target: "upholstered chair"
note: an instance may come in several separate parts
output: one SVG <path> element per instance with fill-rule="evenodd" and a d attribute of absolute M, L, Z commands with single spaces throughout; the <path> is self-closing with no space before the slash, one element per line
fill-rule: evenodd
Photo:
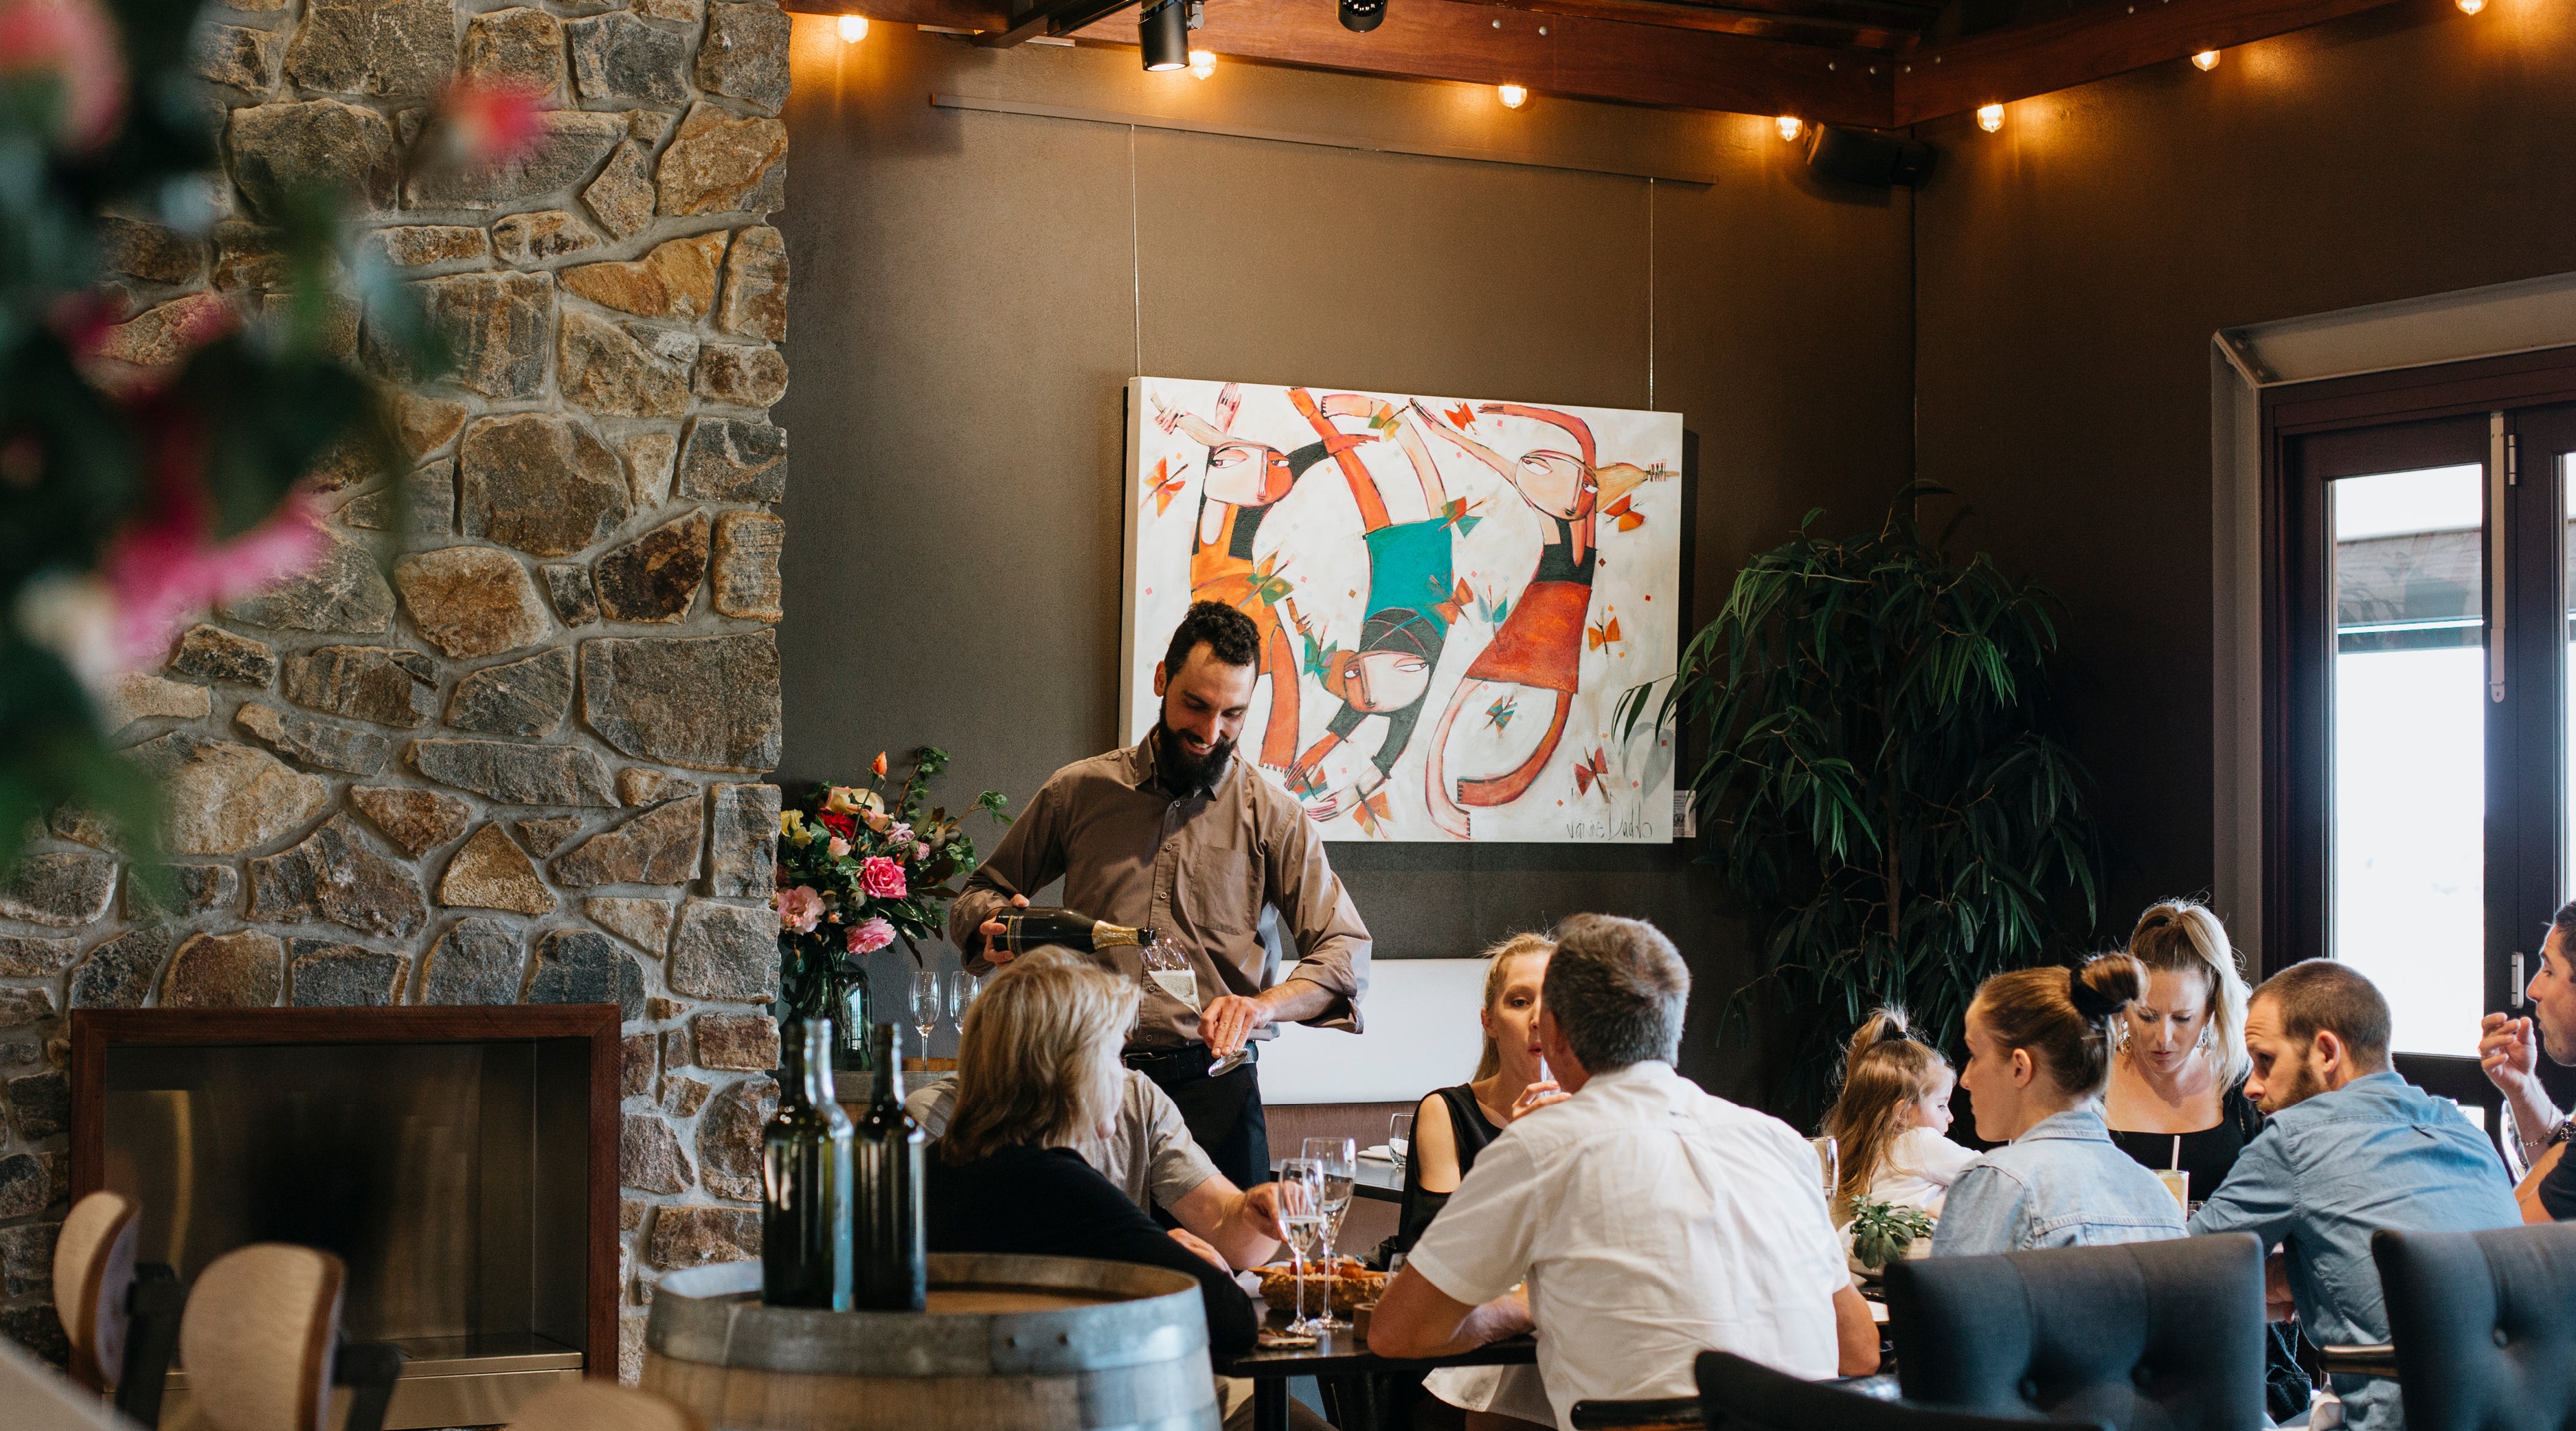
<path fill-rule="evenodd" d="M 2376 1232 L 2372 1246 L 2384 1293 L 2408 1431 L 2555 1431 L 2576 1426 L 2576 1225 L 2559 1224 L 2456 1233 Z"/>
<path fill-rule="evenodd" d="M 127 1292 L 133 1282 L 140 1229 L 139 1204 L 122 1194 L 101 1190 L 83 1197 L 66 1215 L 55 1245 L 53 1282 L 58 1310 L 69 1345 L 68 1371 L 72 1379 L 91 1390 L 105 1392 L 117 1387 L 123 1372 L 128 1323 Z"/>
<path fill-rule="evenodd" d="M 2265 1322 L 2261 1248 L 2250 1234 L 2227 1235 L 2103 1246 L 1896 1262 L 1886 1268 L 1890 1331 L 1905 1401 L 1991 1414 L 2033 1415 L 2095 1422 L 2118 1431 L 2254 1431 L 2264 1425 Z"/>
<path fill-rule="evenodd" d="M 271 1243 L 243 1246 L 218 1257 L 199 1273 L 190 1292 L 180 1331 L 180 1351 L 198 1424 L 216 1431 L 327 1431 L 345 1270 L 339 1257 L 313 1248 Z"/>
<path fill-rule="evenodd" d="M 1702 1352 L 1695 1365 L 1703 1419 L 1709 1431 L 2027 1431 L 2040 1419 L 2024 1414 L 1994 1416 L 1919 1406 L 1867 1394 L 1833 1382 L 1809 1382 L 1726 1352 Z M 2049 1420 L 2050 1431 L 2087 1431 L 2085 1421 Z"/>

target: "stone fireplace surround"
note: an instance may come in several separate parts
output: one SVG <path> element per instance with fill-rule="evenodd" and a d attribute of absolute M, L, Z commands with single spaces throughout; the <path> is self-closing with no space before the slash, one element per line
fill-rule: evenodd
<path fill-rule="evenodd" d="M 58 811 L 0 899 L 0 1330 L 58 1351 L 49 1257 L 70 1186 L 66 1010 L 617 1002 L 623 1010 L 618 1292 L 621 1365 L 633 1376 L 645 1303 L 659 1271 L 755 1254 L 756 1135 L 775 1097 L 775 929 L 768 911 L 781 720 L 776 644 L 786 437 L 766 416 L 785 388 L 786 253 L 767 216 L 784 204 L 788 20 L 771 0 L 217 0 L 201 15 L 197 56 L 225 160 L 212 231 L 195 236 L 128 219 L 106 224 L 103 266 L 137 315 L 113 332 L 109 356 L 144 365 L 170 360 L 205 309 L 224 304 L 251 321 L 281 300 L 282 267 L 261 223 L 291 184 L 318 176 L 357 182 L 367 235 L 459 357 L 455 374 L 394 398 L 410 475 L 372 487 L 352 462 L 324 464 L 332 548 L 314 574 L 214 613 L 179 637 L 163 669 L 126 680 L 107 718 L 170 788 L 176 907 L 155 908 L 131 878 L 113 836 L 77 811 Z M 458 75 L 536 86 L 552 105 L 535 153 L 495 173 L 461 177 L 412 162 L 426 104 Z M 339 344 L 397 383 L 355 302 L 342 302 Z M 388 570 L 373 552 L 406 523 L 410 535 Z"/>

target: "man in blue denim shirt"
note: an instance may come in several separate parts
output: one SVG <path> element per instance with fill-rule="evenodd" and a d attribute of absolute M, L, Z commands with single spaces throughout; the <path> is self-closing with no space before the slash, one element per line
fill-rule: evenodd
<path fill-rule="evenodd" d="M 2193 1234 L 2245 1231 L 2282 1248 L 2289 1291 L 2307 1335 L 2320 1344 L 2385 1342 L 2390 1334 L 2369 1238 L 2376 1230 L 2459 1231 L 2515 1225 L 2520 1220 L 2500 1160 L 2479 1131 L 2451 1107 L 2403 1081 L 2389 1066 L 2389 1005 L 2368 979 L 2344 965 L 2320 958 L 2293 965 L 2254 991 L 2244 1025 L 2253 1070 L 2244 1089 L 2271 1119 L 2189 1225 Z M 2398 1385 L 2384 1379 L 2337 1376 L 2345 1424 L 2361 1431 L 2392 1431 L 2403 1426 Z"/>

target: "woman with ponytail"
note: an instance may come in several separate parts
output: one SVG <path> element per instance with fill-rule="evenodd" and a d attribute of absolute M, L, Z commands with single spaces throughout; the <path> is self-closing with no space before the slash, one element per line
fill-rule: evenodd
<path fill-rule="evenodd" d="M 2251 1064 L 2242 1035 L 2249 993 L 2223 925 L 2212 911 L 2194 900 L 2170 900 L 2147 909 L 2130 938 L 2128 951 L 2147 971 L 2145 995 L 2130 1006 L 2116 1026 L 2115 1054 L 2105 1098 L 2105 1116 L 2115 1141 L 2144 1167 L 2185 1171 L 2191 1199 L 2204 1200 L 2223 1182 L 2242 1151 L 2265 1126 L 2264 1116 L 2242 1092 Z"/>
<path fill-rule="evenodd" d="M 1939 1212 L 1951 1182 L 1978 1155 L 1947 1137 L 1952 1118 L 1949 1102 L 1956 1078 L 1949 1063 L 1936 1049 L 1912 1037 L 1904 1010 L 1886 1006 L 1866 1019 L 1850 1040 L 1840 1095 L 1822 1123 L 1822 1132 L 1836 1140 L 1841 1166 L 1831 1212 L 1838 1225 L 1850 1220 L 1862 1199 Z"/>
<path fill-rule="evenodd" d="M 2146 991 L 2146 970 L 2127 953 L 2099 956 L 2078 970 L 2056 967 L 2010 971 L 1984 981 L 1965 1016 L 1965 1036 L 1970 1058 L 1962 1077 L 1981 1138 L 2002 1144 L 1964 1170 L 1953 1184 L 1933 1243 L 1933 1255 L 1980 1255 L 2036 1249 L 2165 1239 L 2183 1235 L 2183 1210 L 2159 1179 L 2121 1151 L 2106 1129 L 2099 1101 L 2109 1074 L 2113 1022 Z"/>

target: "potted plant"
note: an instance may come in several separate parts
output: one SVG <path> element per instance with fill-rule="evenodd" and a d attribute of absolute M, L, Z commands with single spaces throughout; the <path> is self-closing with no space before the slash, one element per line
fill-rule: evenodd
<path fill-rule="evenodd" d="M 787 1022 L 827 1016 L 835 1020 L 835 1069 L 868 1070 L 870 1014 L 866 958 L 900 941 L 919 965 L 918 941 L 942 935 L 948 908 L 960 892 L 949 883 L 974 869 L 978 858 L 974 841 L 943 806 L 924 811 L 928 786 L 949 764 L 947 752 L 923 746 L 912 753 L 912 771 L 890 798 L 884 788 L 890 765 L 882 751 L 872 763 L 868 781 L 853 785 L 819 784 L 781 812 L 774 906 L 780 919 L 781 1007 Z M 986 790 L 968 806 L 1007 824 L 1006 797 Z"/>
<path fill-rule="evenodd" d="M 1916 482 L 1901 491 L 1878 530 L 1836 540 L 1817 534 L 1811 511 L 1793 540 L 1748 562 L 1719 614 L 1693 637 L 1654 716 L 1696 733 L 1703 753 L 1690 781 L 1708 861 L 1751 914 L 1761 974 L 1729 1000 L 1727 1026 L 1737 1026 L 1765 999 L 1784 1011 L 1794 1045 L 1781 1099 L 1802 1112 L 1818 1107 L 1842 1036 L 1879 1002 L 1914 1008 L 1934 1040 L 1956 1047 L 1964 1006 L 1987 975 L 2075 952 L 2092 930 L 2100 860 L 2086 773 L 2058 738 L 2049 682 L 2059 648 L 2058 606 L 2037 584 L 2011 578 L 1982 553 L 1960 561 L 1947 548 L 1959 518 L 1937 540 L 1925 537 L 1917 509 L 1947 489 Z M 1620 719 L 1632 731 L 1651 706 L 1651 686 L 1623 696 Z"/>
<path fill-rule="evenodd" d="M 1928 1240 L 1935 1230 L 1936 1220 L 1924 1210 L 1864 1198 L 1854 1203 L 1852 1220 L 1847 1228 L 1851 1239 L 1850 1265 L 1868 1275 L 1878 1275 L 1888 1263 L 1912 1256 L 1928 1254 Z"/>

